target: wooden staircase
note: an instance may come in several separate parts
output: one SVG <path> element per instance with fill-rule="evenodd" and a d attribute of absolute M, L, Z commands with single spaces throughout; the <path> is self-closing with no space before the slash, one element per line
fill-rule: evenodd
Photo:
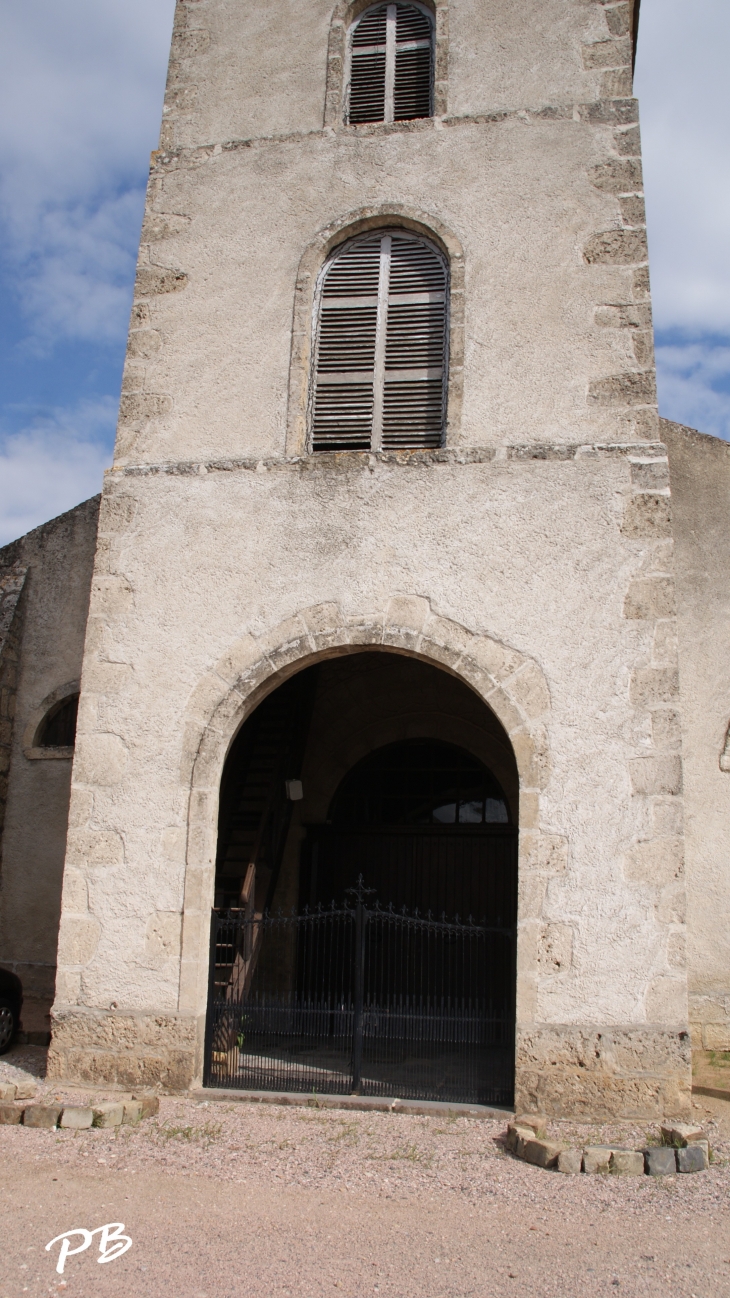
<path fill-rule="evenodd" d="M 228 759 L 221 789 L 215 899 L 216 909 L 243 909 L 247 919 L 254 920 L 273 905 L 290 823 L 292 805 L 286 794 L 286 782 L 299 778 L 312 714 L 318 669 L 314 667 L 298 674 L 266 699 L 242 728 Z M 247 991 L 255 970 L 258 948 L 256 924 L 247 925 L 242 950 L 221 947 L 216 950 L 214 979 L 217 994 L 237 999 Z"/>

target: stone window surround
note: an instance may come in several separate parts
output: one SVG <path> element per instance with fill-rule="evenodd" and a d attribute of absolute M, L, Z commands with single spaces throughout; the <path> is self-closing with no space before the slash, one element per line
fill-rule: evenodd
<path fill-rule="evenodd" d="M 307 456 L 309 449 L 309 396 L 311 387 L 315 320 L 315 294 L 319 274 L 330 253 L 340 244 L 367 231 L 396 227 L 409 230 L 434 242 L 447 258 L 450 274 L 450 287 L 446 446 L 458 443 L 463 397 L 464 312 L 464 253 L 460 241 L 437 217 L 406 206 L 395 204 L 382 204 L 376 207 L 359 209 L 325 227 L 306 248 L 301 258 L 297 274 L 292 326 L 286 429 L 286 456 Z"/>
<path fill-rule="evenodd" d="M 74 746 L 44 747 L 37 744 L 37 739 L 42 725 L 47 715 L 54 706 L 65 699 L 80 693 L 80 682 L 76 680 L 64 684 L 45 697 L 41 704 L 31 712 L 23 734 L 23 754 L 27 760 L 72 760 L 74 753 Z"/>
<path fill-rule="evenodd" d="M 354 21 L 367 9 L 373 7 L 374 0 L 352 0 L 348 3 L 340 0 L 333 13 L 330 29 L 328 46 L 324 126 L 358 130 L 358 125 L 349 126 L 344 120 L 346 91 L 347 46 L 349 31 Z M 448 88 L 447 68 L 448 62 L 448 0 L 418 0 L 424 7 L 430 10 L 434 20 L 434 117 L 444 116 L 447 110 Z M 410 125 L 404 121 L 403 126 Z"/>

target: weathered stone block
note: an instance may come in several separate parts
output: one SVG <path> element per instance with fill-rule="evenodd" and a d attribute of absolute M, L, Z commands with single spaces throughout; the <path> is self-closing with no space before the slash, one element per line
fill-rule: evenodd
<path fill-rule="evenodd" d="M 608 1174 L 610 1167 L 610 1162 L 612 1151 L 610 1148 L 601 1146 L 588 1146 L 583 1151 L 583 1172 L 591 1174 Z"/>
<path fill-rule="evenodd" d="M 534 1136 L 543 1137 L 546 1133 L 547 1129 L 548 1119 L 546 1115 L 538 1113 L 523 1113 L 515 1116 L 515 1124 L 530 1129 Z"/>
<path fill-rule="evenodd" d="M 582 45 L 583 64 L 586 69 L 615 68 L 630 64 L 631 60 L 631 43 L 629 37 L 622 37 L 615 39 L 596 42 Z"/>
<path fill-rule="evenodd" d="M 559 1154 L 557 1162 L 557 1170 L 562 1173 L 567 1174 L 576 1174 L 582 1172 L 582 1151 L 579 1149 L 565 1149 Z"/>
<path fill-rule="evenodd" d="M 628 3 L 613 6 L 607 9 L 605 15 L 608 28 L 612 36 L 624 36 L 630 31 L 630 7 Z"/>
<path fill-rule="evenodd" d="M 137 272 L 135 287 L 135 295 L 142 297 L 178 291 L 185 288 L 188 278 L 184 271 L 153 266 L 141 266 Z"/>
<path fill-rule="evenodd" d="M 132 1097 L 141 1104 L 141 1117 L 143 1120 L 156 1115 L 159 1113 L 159 1097 L 155 1095 L 147 1094 Z"/>
<path fill-rule="evenodd" d="M 682 772 L 680 756 L 664 755 L 651 758 L 635 758 L 628 761 L 633 793 L 643 795 L 678 795 L 682 790 Z"/>
<path fill-rule="evenodd" d="M 645 1173 L 651 1176 L 672 1175 L 676 1173 L 677 1168 L 674 1148 L 658 1147 L 644 1150 Z"/>
<path fill-rule="evenodd" d="M 15 1084 L 0 1081 L 0 1102 L 8 1102 L 13 1101 L 16 1097 L 17 1088 Z"/>
<path fill-rule="evenodd" d="M 524 1155 L 524 1149 L 527 1142 L 535 1138 L 535 1133 L 528 1127 L 516 1122 L 508 1125 L 506 1142 L 509 1148 L 517 1157 L 522 1158 Z"/>
<path fill-rule="evenodd" d="M 627 265 L 646 262 L 648 258 L 648 247 L 645 231 L 638 229 L 619 228 L 598 233 L 584 245 L 583 253 L 585 261 L 590 264 Z"/>
<path fill-rule="evenodd" d="M 611 1154 L 609 1165 L 609 1170 L 612 1174 L 621 1175 L 644 1175 L 644 1158 L 643 1153 L 637 1151 L 621 1150 L 614 1150 Z"/>
<path fill-rule="evenodd" d="M 690 1123 L 673 1123 L 661 1125 L 662 1138 L 667 1145 L 683 1147 L 690 1143 L 706 1139 L 704 1131 L 698 1125 Z"/>
<path fill-rule="evenodd" d="M 587 399 L 589 404 L 607 407 L 618 406 L 632 406 L 654 404 L 656 400 L 656 387 L 654 375 L 651 371 L 629 371 L 590 382 Z"/>
<path fill-rule="evenodd" d="M 671 501 L 668 495 L 656 493 L 644 492 L 634 495 L 626 506 L 621 526 L 622 534 L 632 539 L 671 537 Z"/>
<path fill-rule="evenodd" d="M 686 1147 L 678 1149 L 676 1153 L 677 1170 L 681 1173 L 691 1173 L 705 1170 L 708 1165 L 704 1149 L 698 1144 L 691 1144 Z"/>
<path fill-rule="evenodd" d="M 675 588 L 674 579 L 666 575 L 633 580 L 627 592 L 624 603 L 624 617 L 631 619 L 643 619 L 650 620 L 674 616 L 676 609 Z"/>
<path fill-rule="evenodd" d="M 561 1143 L 534 1138 L 525 1142 L 524 1149 L 522 1156 L 525 1161 L 540 1167 L 549 1168 L 556 1166 L 558 1158 L 564 1147 Z"/>
<path fill-rule="evenodd" d="M 77 1130 L 91 1128 L 93 1121 L 93 1111 L 90 1107 L 78 1106 L 64 1107 L 59 1123 L 60 1127 Z"/>
<path fill-rule="evenodd" d="M 122 1124 L 124 1116 L 124 1103 L 106 1102 L 93 1107 L 93 1126 L 101 1128 L 115 1127 Z"/>
<path fill-rule="evenodd" d="M 141 1101 L 133 1100 L 124 1102 L 123 1111 L 123 1123 L 126 1125 L 136 1125 L 141 1121 L 142 1115 L 142 1106 Z"/>
<path fill-rule="evenodd" d="M 617 149 L 620 155 L 629 156 L 639 156 L 641 151 L 640 129 L 637 124 L 626 129 L 618 131 L 615 134 Z"/>
<path fill-rule="evenodd" d="M 0 1125 L 15 1125 L 20 1123 L 23 1116 L 23 1108 L 5 1102 L 0 1105 Z"/>
<path fill-rule="evenodd" d="M 57 1126 L 62 1111 L 60 1105 L 32 1105 L 25 1108 L 23 1115 L 23 1125 L 30 1127 L 52 1129 Z"/>
<path fill-rule="evenodd" d="M 16 1083 L 16 1092 L 15 1096 L 16 1100 L 20 1100 L 33 1099 L 37 1092 L 37 1086 L 35 1082 L 30 1079 L 22 1079 Z"/>
<path fill-rule="evenodd" d="M 678 673 L 676 669 L 663 667 L 657 668 L 637 668 L 632 674 L 630 688 L 630 700 L 633 706 L 649 708 L 664 703 L 672 702 L 678 697 L 679 691 Z"/>

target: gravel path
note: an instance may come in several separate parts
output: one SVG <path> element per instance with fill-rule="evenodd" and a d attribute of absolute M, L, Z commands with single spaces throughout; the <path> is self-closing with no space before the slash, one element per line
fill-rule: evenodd
<path fill-rule="evenodd" d="M 54 1294 L 206 1297 L 301 1298 L 338 1291 L 353 1298 L 517 1295 L 674 1295 L 698 1298 L 730 1298 L 730 1132 L 722 1101 L 699 1109 L 718 1158 L 706 1174 L 665 1178 L 569 1177 L 527 1166 L 504 1152 L 504 1122 L 458 1117 L 343 1111 L 163 1098 L 159 1116 L 133 1128 L 71 1132 L 0 1126 L 0 1298 Z M 68 1259 L 62 1280 L 54 1271 L 58 1250 L 43 1252 L 50 1238 L 73 1227 L 91 1228 L 123 1220 L 134 1244 L 121 1258 L 99 1267 L 93 1249 Z M 565 1140 L 638 1142 L 658 1133 L 652 1126 L 586 1127 L 561 1124 L 552 1129 Z M 48 1094 L 70 1099 L 72 1094 L 48 1088 Z M 13 1064 L 1 1064 L 0 1076 L 8 1076 Z"/>

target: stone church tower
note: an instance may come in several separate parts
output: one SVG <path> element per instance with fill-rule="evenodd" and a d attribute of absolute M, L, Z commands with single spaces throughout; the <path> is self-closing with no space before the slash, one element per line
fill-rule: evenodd
<path fill-rule="evenodd" d="M 416 4 L 178 0 L 160 145 L 152 159 L 113 466 L 104 480 L 83 660 L 52 1022 L 53 1076 L 182 1089 L 203 1079 L 212 907 L 236 903 L 248 884 L 225 820 L 249 718 L 272 716 L 273 700 L 308 696 L 285 836 L 277 862 L 259 870 L 256 904 L 298 904 L 301 844 L 334 816 L 332 799 L 350 770 L 387 744 L 451 745 L 488 769 L 504 819 L 518 834 L 514 998 L 516 1103 L 559 1114 L 680 1115 L 689 1107 L 690 1058 L 677 638 L 668 455 L 657 412 L 637 106 L 630 83 L 639 0 L 490 0 L 425 0 Z M 714 775 L 730 705 L 715 702 L 705 729 Z M 722 961 L 696 946 L 698 1005 Z"/>

